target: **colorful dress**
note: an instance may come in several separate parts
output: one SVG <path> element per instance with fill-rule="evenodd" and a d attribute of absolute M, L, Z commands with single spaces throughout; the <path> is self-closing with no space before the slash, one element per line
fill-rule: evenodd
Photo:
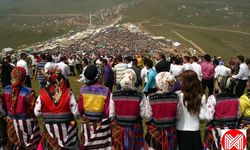
<path fill-rule="evenodd" d="M 239 107 L 239 100 L 234 95 L 230 93 L 223 92 L 217 95 L 212 95 L 208 98 L 206 106 L 206 111 L 205 118 L 209 121 L 210 121 L 207 127 L 206 127 L 204 143 L 204 149 L 213 149 L 218 150 L 216 149 L 221 149 L 220 141 L 221 135 L 221 130 L 224 129 L 233 129 L 237 128 L 238 115 Z"/>
<path fill-rule="evenodd" d="M 80 116 L 79 115 L 77 104 L 74 96 L 70 89 L 66 89 L 62 94 L 60 99 L 56 104 L 54 101 L 52 93 L 48 90 L 50 89 L 46 87 L 42 89 L 41 88 L 40 95 L 36 102 L 35 110 L 34 111 L 37 117 L 42 116 L 44 120 L 45 124 L 45 131 L 43 134 L 42 140 L 42 144 L 45 149 L 57 150 L 62 149 L 71 149 L 71 150 L 80 148 L 79 147 L 79 143 L 77 137 L 77 125 L 75 121 L 75 119 Z"/>
<path fill-rule="evenodd" d="M 30 88 L 21 86 L 19 88 L 17 94 L 13 92 L 12 86 L 7 86 L 4 88 L 3 99 L 3 104 L 7 110 L 8 116 L 7 124 L 8 142 L 15 145 L 15 147 L 19 148 L 30 149 L 28 150 L 36 149 L 40 139 L 39 127 L 36 119 L 34 114 L 35 98 L 35 94 Z"/>
<path fill-rule="evenodd" d="M 247 149 L 250 149 L 250 97 L 249 93 L 248 95 L 244 95 L 240 97 L 240 105 L 241 117 L 239 121 L 239 128 L 242 129 L 247 129 Z"/>
<path fill-rule="evenodd" d="M 176 150 L 177 146 L 176 133 L 176 129 L 175 125 L 176 121 L 177 106 L 178 102 L 178 95 L 175 93 L 171 92 L 168 92 L 164 93 L 157 93 L 150 95 L 146 101 L 146 108 L 145 108 L 147 112 L 145 117 L 146 117 L 148 121 L 146 122 L 147 128 L 147 132 L 145 138 L 148 147 L 151 148 L 159 150 Z"/>
<path fill-rule="evenodd" d="M 112 119 L 113 117 L 112 128 L 112 147 L 117 150 L 140 150 L 144 148 L 144 144 L 143 131 L 141 115 L 142 99 L 143 99 L 142 94 L 134 90 L 120 90 L 122 91 L 117 91 L 113 93 L 113 98 L 110 103 L 110 112 Z"/>
<path fill-rule="evenodd" d="M 108 88 L 100 85 L 101 84 L 93 84 L 95 85 L 86 86 L 81 88 L 80 92 L 80 96 L 78 104 L 79 111 L 82 116 L 83 120 L 83 122 L 81 126 L 81 141 L 82 141 L 80 149 L 111 149 L 111 128 L 110 130 L 111 123 L 109 117 L 109 108 L 110 94 L 111 94 Z"/>

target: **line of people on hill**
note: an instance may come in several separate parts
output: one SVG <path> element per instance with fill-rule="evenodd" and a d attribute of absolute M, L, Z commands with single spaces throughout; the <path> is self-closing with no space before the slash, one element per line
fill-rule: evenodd
<path fill-rule="evenodd" d="M 53 66 L 51 59 L 40 69 L 46 81 L 37 96 L 29 86 L 27 72 L 24 64 L 25 58 L 21 56 L 21 63 L 12 70 L 10 74 L 11 79 L 10 84 L 4 87 L 0 105 L 0 109 L 2 122 L 1 127 L 7 127 L 1 133 L 1 146 L 10 149 L 110 149 L 164 149 L 173 150 L 177 149 L 182 150 L 220 149 L 220 130 L 224 128 L 234 129 L 239 127 L 248 129 L 249 121 L 249 104 L 250 86 L 246 95 L 243 94 L 249 78 L 249 60 L 245 61 L 243 56 L 237 57 L 240 62 L 238 73 L 231 76 L 232 72 L 224 66 L 222 60 L 214 59 L 212 64 L 210 55 L 204 55 L 204 60 L 199 65 L 197 57 L 191 57 L 191 64 L 188 56 L 182 60 L 178 57 L 173 57 L 168 62 L 163 54 L 157 52 L 155 56 L 156 62 L 155 68 L 153 61 L 149 58 L 144 59 L 145 68 L 139 71 L 132 68 L 136 63 L 129 64 L 131 59 L 126 58 L 127 63 L 123 63 L 122 56 L 117 57 L 118 62 L 113 68 L 105 69 L 104 64 L 108 65 L 104 58 L 98 58 L 95 65 L 87 63 L 83 70 L 83 79 L 84 85 L 80 90 L 78 102 L 70 88 L 69 80 L 64 74 L 63 67 Z M 117 89 L 113 91 L 112 85 L 105 85 L 104 81 L 110 82 L 104 74 L 113 71 L 114 81 Z M 204 142 L 202 142 L 200 131 L 200 120 L 205 120 L 209 123 L 206 128 Z M 141 77 L 145 83 L 141 91 L 139 87 L 143 82 L 137 80 Z M 43 123 L 38 123 L 38 118 L 43 118 Z M 208 94 L 205 94 L 205 87 L 208 87 Z M 215 80 L 216 90 L 213 90 Z M 60 59 L 64 61 L 63 55 Z"/>

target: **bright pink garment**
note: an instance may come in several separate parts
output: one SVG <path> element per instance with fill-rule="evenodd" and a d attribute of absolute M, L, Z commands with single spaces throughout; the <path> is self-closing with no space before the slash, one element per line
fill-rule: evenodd
<path fill-rule="evenodd" d="M 214 78 L 214 72 L 215 74 L 214 69 L 214 67 L 212 63 L 210 62 L 205 62 L 207 61 L 201 63 L 201 64 L 203 79 L 204 79 L 208 80 Z"/>

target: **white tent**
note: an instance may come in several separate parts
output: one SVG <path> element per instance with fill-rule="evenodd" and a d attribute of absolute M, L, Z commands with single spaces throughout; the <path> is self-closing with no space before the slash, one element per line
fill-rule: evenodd
<path fill-rule="evenodd" d="M 3 51 L 1 52 L 6 53 L 10 53 L 14 50 L 11 48 L 5 48 L 1 50 Z"/>

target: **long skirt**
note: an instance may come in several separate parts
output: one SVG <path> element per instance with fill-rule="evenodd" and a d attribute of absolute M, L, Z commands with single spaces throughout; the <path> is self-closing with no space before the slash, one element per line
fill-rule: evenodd
<path fill-rule="evenodd" d="M 113 121 L 112 124 L 112 148 L 116 150 L 140 150 L 144 148 L 143 127 L 141 122 L 134 125 L 122 126 L 117 123 L 118 122 Z"/>
<path fill-rule="evenodd" d="M 83 150 L 99 149 L 102 150 L 111 150 L 111 123 L 109 119 L 107 118 L 105 119 L 100 120 L 102 121 L 95 121 L 95 122 L 87 120 L 84 120 L 81 127 L 81 144 L 80 149 Z"/>
<path fill-rule="evenodd" d="M 207 126 L 207 127 L 205 131 L 204 142 L 204 146 L 203 144 L 204 149 L 211 150 L 220 150 L 221 148 L 221 141 L 220 143 L 221 135 L 221 130 L 224 129 L 235 129 L 235 126 L 231 125 L 223 126 L 224 125 L 218 126 L 211 125 Z"/>
<path fill-rule="evenodd" d="M 40 137 L 39 128 L 36 120 L 34 119 L 25 119 L 21 120 L 13 119 L 8 119 L 7 121 L 7 125 L 8 143 L 8 149 L 23 149 L 36 150 L 38 145 L 41 138 Z"/>
<path fill-rule="evenodd" d="M 69 122 L 65 123 L 61 123 L 49 124 L 45 124 L 45 127 L 46 129 L 42 136 L 41 144 L 44 150 L 61 150 L 65 149 L 70 150 L 75 150 L 79 149 L 79 144 L 77 138 L 77 126 L 75 122 Z"/>
<path fill-rule="evenodd" d="M 157 127 L 151 124 L 147 124 L 147 132 L 145 138 L 147 145 L 147 146 L 149 149 L 162 150 L 176 150 L 177 148 L 176 127 L 166 127 L 168 128 Z"/>

